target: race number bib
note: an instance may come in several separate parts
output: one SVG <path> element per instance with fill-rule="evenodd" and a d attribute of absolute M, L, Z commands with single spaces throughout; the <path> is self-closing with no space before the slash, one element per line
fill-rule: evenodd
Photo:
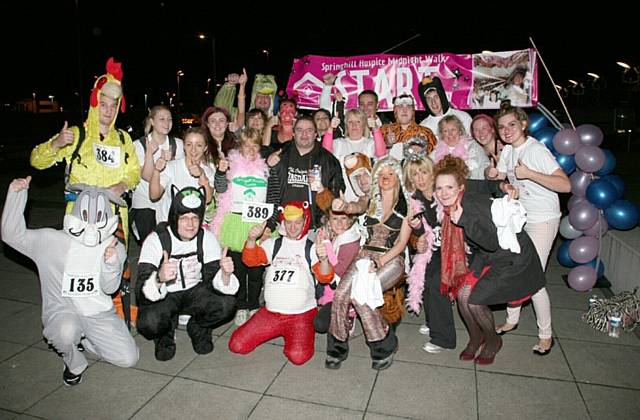
<path fill-rule="evenodd" d="M 274 207 L 273 203 L 264 203 L 244 202 L 242 209 L 242 222 L 262 222 L 270 218 L 273 212 Z"/>
<path fill-rule="evenodd" d="M 273 269 L 269 271 L 269 278 L 266 280 L 274 285 L 292 286 L 296 286 L 298 279 L 298 273 L 299 267 L 291 265 L 279 265 L 273 267 Z"/>
<path fill-rule="evenodd" d="M 96 161 L 104 166 L 115 168 L 120 167 L 120 157 L 121 149 L 118 147 L 108 146 L 97 144 L 93 144 L 94 154 Z"/>
<path fill-rule="evenodd" d="M 100 292 L 99 277 L 99 273 L 85 273 L 81 274 L 65 273 L 64 272 L 62 284 L 62 297 L 91 297 L 98 296 Z"/>

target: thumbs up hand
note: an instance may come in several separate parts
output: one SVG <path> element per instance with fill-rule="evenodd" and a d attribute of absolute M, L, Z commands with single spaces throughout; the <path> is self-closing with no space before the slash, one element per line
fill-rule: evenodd
<path fill-rule="evenodd" d="M 116 248 L 118 243 L 118 240 L 115 236 L 112 241 L 109 245 L 105 250 L 104 255 L 104 259 L 105 263 L 109 262 L 113 263 L 113 261 L 109 261 L 117 254 Z"/>
<path fill-rule="evenodd" d="M 346 212 L 348 205 L 344 196 L 344 192 L 340 191 L 340 197 L 338 198 L 334 198 L 333 202 L 332 203 L 332 210 L 335 212 Z"/>
<path fill-rule="evenodd" d="M 66 120 L 61 130 L 52 143 L 52 147 L 57 151 L 61 148 L 73 143 L 74 141 L 74 136 L 72 131 L 68 127 L 68 123 Z"/>
<path fill-rule="evenodd" d="M 170 260 L 167 252 L 163 250 L 163 261 L 159 273 L 158 278 L 160 282 L 164 283 L 172 281 L 177 278 L 177 260 Z"/>
<path fill-rule="evenodd" d="M 515 174 L 517 179 L 527 179 L 530 177 L 530 173 L 531 171 L 529 167 L 523 163 L 521 159 L 519 159 L 517 164 L 514 169 Z"/>
<path fill-rule="evenodd" d="M 231 275 L 234 271 L 234 265 L 233 261 L 231 257 L 227 256 L 228 250 L 226 246 L 222 251 L 221 257 L 220 260 L 220 268 L 222 271 L 223 275 L 227 277 Z"/>

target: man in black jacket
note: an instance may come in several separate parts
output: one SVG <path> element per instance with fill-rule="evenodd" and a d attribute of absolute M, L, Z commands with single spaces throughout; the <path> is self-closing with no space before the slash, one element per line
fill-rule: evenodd
<path fill-rule="evenodd" d="M 316 141 L 316 128 L 313 118 L 304 115 L 294 122 L 294 142 L 279 153 L 279 161 L 271 168 L 268 183 L 268 202 L 273 203 L 277 206 L 290 201 L 308 201 L 311 205 L 312 218 L 311 229 L 315 229 L 320 226 L 320 220 L 326 203 L 330 204 L 332 198 L 339 196 L 340 192 L 344 192 L 345 186 L 339 161 Z M 268 233 L 277 227 L 276 211 L 267 224 Z M 319 179 L 309 174 L 314 168 L 317 164 L 320 168 L 320 175 Z"/>

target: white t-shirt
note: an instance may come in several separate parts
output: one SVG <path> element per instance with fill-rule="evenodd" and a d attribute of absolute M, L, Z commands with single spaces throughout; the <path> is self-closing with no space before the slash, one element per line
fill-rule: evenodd
<path fill-rule="evenodd" d="M 175 185 L 179 189 L 187 187 L 192 187 L 199 188 L 198 179 L 192 176 L 189 172 L 186 165 L 185 159 L 168 161 L 165 168 L 161 173 L 160 182 L 164 189 L 164 193 L 156 209 L 156 223 L 167 221 L 171 202 L 171 185 Z M 201 167 L 209 181 L 209 183 L 212 187 L 214 180 L 215 170 L 201 162 Z"/>
<path fill-rule="evenodd" d="M 455 109 L 450 106 L 448 111 L 444 114 L 440 116 L 436 116 L 430 115 L 426 118 L 421 121 L 419 125 L 429 128 L 433 133 L 438 141 L 441 141 L 440 137 L 438 133 L 438 124 L 440 120 L 446 116 L 451 115 L 456 116 L 462 123 L 466 131 L 466 136 L 471 136 L 471 126 L 472 118 L 467 112 Z"/>
<path fill-rule="evenodd" d="M 140 182 L 134 191 L 132 197 L 132 208 L 141 209 L 148 208 L 153 209 L 157 209 L 157 203 L 150 202 L 149 193 L 149 183 L 140 177 Z M 140 171 L 144 165 L 145 157 L 145 151 L 141 141 L 134 141 L 134 145 L 140 166 Z M 154 153 L 153 158 L 154 164 L 161 156 L 161 151 L 170 150 L 170 143 L 167 135 L 163 144 L 159 145 L 159 149 Z M 184 158 L 183 140 L 175 138 L 176 144 L 176 153 L 174 159 L 179 159 Z M 151 138 L 151 133 L 144 139 L 147 140 Z"/>
<path fill-rule="evenodd" d="M 557 193 L 531 180 L 520 180 L 515 178 L 514 168 L 520 160 L 531 169 L 549 176 L 560 168 L 550 151 L 542 144 L 532 137 L 527 137 L 526 141 L 516 149 L 507 144 L 502 151 L 496 167 L 500 173 L 506 173 L 510 182 L 519 189 L 519 199 L 527 212 L 527 222 L 532 223 L 541 223 L 561 216 L 559 200 Z"/>
<path fill-rule="evenodd" d="M 299 240 L 291 240 L 283 237 L 281 246 L 276 257 L 272 259 L 275 239 L 271 238 L 265 241 L 262 245 L 270 265 L 267 269 L 265 276 L 264 288 L 265 306 L 269 311 L 286 314 L 298 314 L 303 313 L 317 306 L 315 298 L 315 281 L 305 255 L 306 236 Z M 314 244 L 310 249 L 311 267 L 318 262 Z"/>
<path fill-rule="evenodd" d="M 347 202 L 354 202 L 358 200 L 358 198 L 348 180 L 344 164 L 344 158 L 353 153 L 361 153 L 367 156 L 371 159 L 374 157 L 375 151 L 374 141 L 372 137 L 366 138 L 363 137 L 359 140 L 352 140 L 344 138 L 339 138 L 334 140 L 333 149 L 333 154 L 339 161 L 341 166 L 346 187 L 345 190 L 345 198 Z"/>

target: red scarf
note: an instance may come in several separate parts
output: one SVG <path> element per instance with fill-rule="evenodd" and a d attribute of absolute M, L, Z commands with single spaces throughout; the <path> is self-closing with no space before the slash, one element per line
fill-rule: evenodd
<path fill-rule="evenodd" d="M 449 296 L 450 300 L 455 300 L 459 288 L 463 286 L 465 277 L 468 271 L 465 248 L 464 231 L 461 227 L 456 226 L 450 219 L 450 207 L 444 209 L 443 219 L 441 223 L 441 272 L 440 293 Z"/>

